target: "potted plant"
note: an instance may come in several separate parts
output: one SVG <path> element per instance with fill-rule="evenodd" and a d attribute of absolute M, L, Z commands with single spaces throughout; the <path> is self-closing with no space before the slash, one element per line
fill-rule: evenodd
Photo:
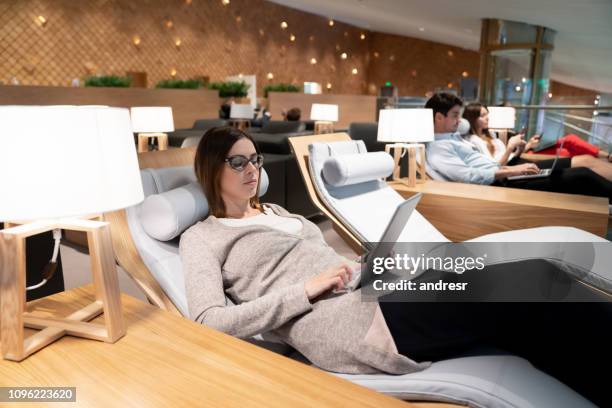
<path fill-rule="evenodd" d="M 162 80 L 157 83 L 155 88 L 161 88 L 182 89 L 197 89 L 203 86 L 202 81 L 195 79 L 184 80 L 176 79 L 169 79 L 165 80 Z"/>
<path fill-rule="evenodd" d="M 301 88 L 297 85 L 291 84 L 279 83 L 277 84 L 270 84 L 265 86 L 264 89 L 264 97 L 267 98 L 269 92 L 300 92 Z"/>
<path fill-rule="evenodd" d="M 112 75 L 108 76 L 90 76 L 85 79 L 85 87 L 129 87 L 131 84 L 131 78 L 127 77 L 123 77 Z"/>
<path fill-rule="evenodd" d="M 225 102 L 233 101 L 239 103 L 249 103 L 247 96 L 250 85 L 247 84 L 243 81 L 238 82 L 232 81 L 227 81 L 223 82 L 214 82 L 209 84 L 208 87 L 209 89 L 218 90 L 220 98 L 225 98 Z"/>

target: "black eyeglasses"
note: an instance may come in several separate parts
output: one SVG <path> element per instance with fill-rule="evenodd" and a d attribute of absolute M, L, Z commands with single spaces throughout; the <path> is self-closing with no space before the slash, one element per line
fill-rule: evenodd
<path fill-rule="evenodd" d="M 239 172 L 243 171 L 249 162 L 254 165 L 257 169 L 261 168 L 263 164 L 264 158 L 263 154 L 253 154 L 248 158 L 242 155 L 236 155 L 228 157 L 224 160 L 229 164 L 229 166 L 233 169 Z"/>

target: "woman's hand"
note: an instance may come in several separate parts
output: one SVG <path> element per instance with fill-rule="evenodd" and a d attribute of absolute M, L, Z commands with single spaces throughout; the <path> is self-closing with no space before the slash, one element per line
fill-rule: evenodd
<path fill-rule="evenodd" d="M 519 134 L 514 136 L 509 139 L 507 145 L 507 149 L 511 152 L 513 152 L 518 149 L 522 151 L 526 144 L 527 143 L 523 140 L 524 134 Z"/>
<path fill-rule="evenodd" d="M 522 164 L 508 167 L 511 169 L 511 174 L 508 176 L 525 175 L 536 174 L 538 173 L 540 169 L 539 168 L 536 164 L 532 163 L 524 163 L 526 164 Z"/>
<path fill-rule="evenodd" d="M 344 289 L 346 283 L 350 282 L 352 278 L 352 270 L 349 265 L 343 263 L 336 267 L 334 267 L 322 272 L 306 281 L 305 285 L 305 289 L 308 299 L 311 300 L 332 289 L 340 290 Z"/>
<path fill-rule="evenodd" d="M 536 134 L 530 138 L 525 147 L 525 151 L 527 151 L 532 150 L 535 146 L 539 144 L 541 137 L 540 135 Z"/>

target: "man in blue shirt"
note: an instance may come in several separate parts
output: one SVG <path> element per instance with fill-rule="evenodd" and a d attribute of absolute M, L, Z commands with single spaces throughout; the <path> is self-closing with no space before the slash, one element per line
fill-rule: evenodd
<path fill-rule="evenodd" d="M 467 141 L 463 139 L 457 131 L 461 115 L 462 100 L 453 94 L 445 93 L 438 93 L 428 100 L 425 107 L 433 110 L 435 141 L 428 143 L 426 163 L 429 171 L 446 180 L 473 184 L 496 185 L 537 190 L 591 195 L 607 197 L 612 200 L 612 183 L 603 177 L 589 169 L 581 167 L 571 168 L 571 160 L 559 160 L 552 174 L 548 177 L 532 179 L 507 181 L 507 177 L 518 175 L 537 174 L 540 169 L 537 164 L 529 162 L 510 166 L 502 166 L 494 160 L 479 152 L 477 148 Z M 550 167 L 552 160 L 539 163 L 542 168 Z"/>

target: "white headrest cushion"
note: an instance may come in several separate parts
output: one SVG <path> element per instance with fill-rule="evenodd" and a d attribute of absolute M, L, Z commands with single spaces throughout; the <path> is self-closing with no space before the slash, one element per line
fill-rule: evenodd
<path fill-rule="evenodd" d="M 392 173 L 394 166 L 393 158 L 387 152 L 372 152 L 370 153 L 364 153 L 340 155 L 331 157 L 325 160 L 322 170 L 323 179 L 329 184 L 335 187 L 345 186 L 388 177 Z"/>
<path fill-rule="evenodd" d="M 167 241 L 171 240 L 179 235 L 185 230 L 198 221 L 203 219 L 208 213 L 209 208 L 207 200 L 200 186 L 196 181 L 188 184 L 159 194 L 153 194 L 148 196 L 141 205 L 140 218 L 141 223 L 146 233 L 153 238 L 162 241 Z"/>
<path fill-rule="evenodd" d="M 468 134 L 470 130 L 470 125 L 468 120 L 464 118 L 461 118 L 459 122 L 459 124 L 457 130 L 462 136 Z"/>
<path fill-rule="evenodd" d="M 173 239 L 190 227 L 207 216 L 209 209 L 207 199 L 197 181 L 157 194 L 148 195 L 140 207 L 140 221 L 146 233 L 153 238 L 162 241 L 168 241 Z M 269 183 L 268 175 L 262 167 L 259 191 L 259 197 L 266 193 Z"/>

